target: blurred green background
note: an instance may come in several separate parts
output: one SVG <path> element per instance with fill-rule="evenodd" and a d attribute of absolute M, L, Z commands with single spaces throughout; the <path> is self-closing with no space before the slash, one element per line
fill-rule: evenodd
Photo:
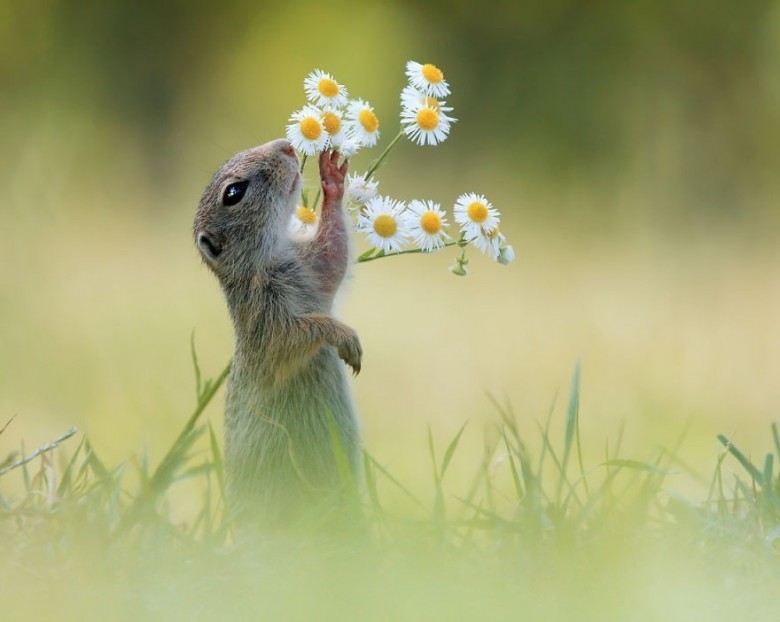
<path fill-rule="evenodd" d="M 517 249 L 518 261 L 507 268 L 472 255 L 471 274 L 462 280 L 447 273 L 453 253 L 390 259 L 356 267 L 339 315 L 361 334 L 365 353 L 363 371 L 353 385 L 369 451 L 402 478 L 427 477 L 426 426 L 443 442 L 469 419 L 471 428 L 453 470 L 471 474 L 481 452 L 482 428 L 498 417 L 488 395 L 510 404 L 529 435 L 546 416 L 557 394 L 561 414 L 572 367 L 579 356 L 583 361 L 582 426 L 587 451 L 598 460 L 625 423 L 625 446 L 639 458 L 689 429 L 681 454 L 690 465 L 707 473 L 715 462 L 717 432 L 734 433 L 745 451 L 764 451 L 780 397 L 780 252 L 777 244 L 780 149 L 780 2 L 712 0 L 705 4 L 685 0 L 494 2 L 262 3 L 245 1 L 148 3 L 41 0 L 31 3 L 0 0 L 0 422 L 18 416 L 0 439 L 2 454 L 24 442 L 36 447 L 76 423 L 109 462 L 125 460 L 146 444 L 156 458 L 168 446 L 195 402 L 188 341 L 194 330 L 204 372 L 216 375 L 232 353 L 232 333 L 221 292 L 192 245 L 190 226 L 199 195 L 220 163 L 235 152 L 282 135 L 289 113 L 303 104 L 302 79 L 315 67 L 328 71 L 378 110 L 385 145 L 396 132 L 405 61 L 433 62 L 442 68 L 454 91 L 448 100 L 459 120 L 447 142 L 433 149 L 402 142 L 379 174 L 381 191 L 402 199 L 431 198 L 449 207 L 463 191 L 484 192 L 503 213 L 504 230 Z M 352 170 L 364 170 L 378 149 L 355 157 Z M 220 424 L 221 404 L 209 416 Z"/>

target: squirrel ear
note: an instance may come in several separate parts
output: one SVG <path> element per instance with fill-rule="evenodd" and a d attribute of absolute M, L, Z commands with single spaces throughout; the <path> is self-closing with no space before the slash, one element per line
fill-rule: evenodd
<path fill-rule="evenodd" d="M 218 245 L 204 232 L 199 232 L 197 236 L 197 246 L 206 260 L 210 263 L 216 262 L 223 249 Z"/>

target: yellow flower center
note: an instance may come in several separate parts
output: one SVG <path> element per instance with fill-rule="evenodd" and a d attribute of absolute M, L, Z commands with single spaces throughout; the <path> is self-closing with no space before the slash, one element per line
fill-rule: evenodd
<path fill-rule="evenodd" d="M 470 203 L 467 209 L 467 213 L 472 222 L 481 223 L 487 220 L 489 214 L 486 205 L 478 201 Z"/>
<path fill-rule="evenodd" d="M 322 132 L 322 125 L 318 120 L 312 117 L 307 117 L 300 121 L 300 129 L 303 136 L 309 140 L 317 140 L 320 136 Z"/>
<path fill-rule="evenodd" d="M 319 80 L 317 89 L 323 96 L 327 98 L 331 98 L 336 97 L 339 93 L 339 87 L 337 83 L 333 80 L 328 78 L 323 78 Z"/>
<path fill-rule="evenodd" d="M 322 119 L 324 127 L 328 134 L 332 135 L 336 135 L 340 130 L 341 126 L 341 122 L 338 115 L 332 112 L 328 111 L 323 114 Z"/>
<path fill-rule="evenodd" d="M 423 102 L 427 107 L 432 109 L 438 111 L 440 107 L 440 104 L 438 100 L 429 96 L 423 98 Z"/>
<path fill-rule="evenodd" d="M 437 84 L 443 80 L 444 78 L 443 72 L 433 64 L 425 64 L 422 68 L 422 74 L 425 79 L 430 83 Z"/>
<path fill-rule="evenodd" d="M 374 112 L 368 109 L 364 109 L 359 112 L 358 119 L 364 129 L 370 133 L 376 132 L 379 126 L 379 121 Z"/>
<path fill-rule="evenodd" d="M 311 209 L 304 207 L 299 207 L 296 212 L 296 215 L 299 220 L 306 225 L 313 225 L 317 219 L 317 215 Z"/>
<path fill-rule="evenodd" d="M 427 234 L 433 235 L 439 232 L 442 227 L 441 217 L 434 211 L 427 211 L 420 217 L 420 226 Z"/>
<path fill-rule="evenodd" d="M 434 110 L 430 108 L 421 108 L 417 114 L 417 123 L 420 128 L 427 131 L 435 130 L 439 123 L 439 114 Z"/>
<path fill-rule="evenodd" d="M 393 236 L 397 230 L 397 224 L 395 219 L 393 216 L 386 214 L 380 214 L 375 220 L 373 225 L 375 233 L 384 238 L 388 238 Z"/>

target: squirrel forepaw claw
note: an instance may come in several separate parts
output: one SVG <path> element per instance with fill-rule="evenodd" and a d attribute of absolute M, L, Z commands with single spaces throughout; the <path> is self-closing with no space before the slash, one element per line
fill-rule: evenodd
<path fill-rule="evenodd" d="M 353 333 L 342 342 L 338 348 L 338 355 L 352 370 L 354 376 L 358 375 L 361 369 L 362 349 L 359 339 L 356 334 Z"/>

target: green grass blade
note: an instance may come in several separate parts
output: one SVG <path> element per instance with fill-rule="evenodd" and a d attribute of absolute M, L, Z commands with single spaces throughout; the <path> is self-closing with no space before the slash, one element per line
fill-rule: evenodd
<path fill-rule="evenodd" d="M 611 459 L 606 462 L 602 463 L 602 466 L 614 467 L 615 466 L 640 471 L 665 475 L 669 473 L 667 469 L 651 464 L 636 460 L 624 459 Z"/>
<path fill-rule="evenodd" d="M 60 483 L 57 489 L 57 493 L 60 497 L 64 496 L 66 492 L 70 492 L 72 487 L 72 477 L 76 462 L 77 459 L 81 451 L 85 444 L 86 437 L 83 436 L 63 471 Z"/>
<path fill-rule="evenodd" d="M 466 427 L 468 422 L 463 424 L 454 438 L 447 447 L 442 463 L 439 479 L 440 481 L 444 479 L 445 474 L 460 440 L 462 434 Z"/>
<path fill-rule="evenodd" d="M 332 452 L 341 484 L 344 489 L 353 494 L 357 494 L 357 481 L 342 441 L 338 426 L 332 411 L 327 411 L 327 423 L 330 436 Z"/>
<path fill-rule="evenodd" d="M 580 368 L 580 362 L 577 360 L 571 382 L 569 400 L 567 411 L 566 424 L 563 454 L 561 464 L 561 476 L 558 482 L 556 497 L 558 503 L 560 503 L 564 482 L 567 476 L 568 463 L 570 458 L 571 450 L 575 439 L 579 406 Z"/>
<path fill-rule="evenodd" d="M 67 432 L 54 440 L 38 448 L 27 457 L 22 449 L 21 458 L 16 462 L 1 469 L 0 470 L 0 476 L 20 467 L 24 468 L 26 464 L 32 461 L 38 457 L 49 453 L 61 444 L 76 434 L 77 429 L 75 426 L 70 428 Z"/>
<path fill-rule="evenodd" d="M 756 468 L 748 458 L 724 435 L 721 434 L 717 436 L 719 441 L 737 460 L 740 463 L 756 482 L 763 487 L 763 476 L 760 470 Z"/>
<path fill-rule="evenodd" d="M 763 475 L 763 481 L 766 485 L 765 487 L 768 492 L 771 492 L 772 490 L 771 482 L 773 481 L 773 454 L 768 453 L 766 457 L 764 466 Z"/>
<path fill-rule="evenodd" d="M 89 441 L 86 441 L 85 447 L 86 451 L 86 462 L 93 473 L 98 480 L 104 480 L 110 477 L 110 473 L 102 461 L 98 457 L 94 449 Z"/>
<path fill-rule="evenodd" d="M 369 456 L 367 452 L 363 449 L 364 474 L 366 482 L 366 487 L 369 498 L 375 510 L 381 515 L 383 514 L 383 509 L 380 502 L 378 491 L 376 478 L 374 473 L 374 469 Z"/>
<path fill-rule="evenodd" d="M 521 481 L 521 477 L 514 459 L 513 452 L 509 444 L 509 441 L 504 431 L 504 438 L 507 449 L 507 454 L 510 466 L 512 478 L 518 501 L 522 499 L 525 495 Z"/>
<path fill-rule="evenodd" d="M 428 429 L 428 441 L 429 453 L 431 457 L 433 469 L 433 474 L 437 489 L 439 484 L 439 470 L 437 464 L 431 426 L 429 424 Z"/>
<path fill-rule="evenodd" d="M 201 372 L 195 345 L 195 333 L 193 329 L 190 342 L 191 348 L 191 356 L 195 375 L 196 385 L 196 402 L 200 401 L 202 395 L 202 391 L 201 380 L 202 382 Z"/>
<path fill-rule="evenodd" d="M 197 465 L 180 473 L 175 477 L 175 481 L 180 481 L 203 475 L 209 475 L 213 470 L 213 465 L 209 462 Z"/>
<path fill-rule="evenodd" d="M 194 440 L 191 436 L 196 423 L 227 377 L 230 371 L 231 364 L 229 362 L 219 376 L 212 382 L 207 382 L 206 387 L 195 410 L 186 423 L 184 427 L 153 475 L 150 482 L 150 488 L 157 489 L 163 488 L 161 480 L 166 478 L 168 473 L 172 470 L 173 464 L 180 461 Z"/>
<path fill-rule="evenodd" d="M 226 499 L 225 490 L 225 479 L 223 458 L 217 438 L 210 421 L 208 425 L 210 447 L 211 453 L 211 458 L 217 480 L 219 491 L 222 499 Z"/>
<path fill-rule="evenodd" d="M 421 508 L 428 514 L 430 509 L 423 503 L 386 469 L 375 459 L 370 454 L 366 453 L 364 454 L 370 461 L 373 467 L 388 479 L 412 501 Z"/>
<path fill-rule="evenodd" d="M 16 415 L 14 415 L 4 424 L 2 428 L 0 428 L 0 435 L 2 435 L 11 423 L 16 417 Z"/>

